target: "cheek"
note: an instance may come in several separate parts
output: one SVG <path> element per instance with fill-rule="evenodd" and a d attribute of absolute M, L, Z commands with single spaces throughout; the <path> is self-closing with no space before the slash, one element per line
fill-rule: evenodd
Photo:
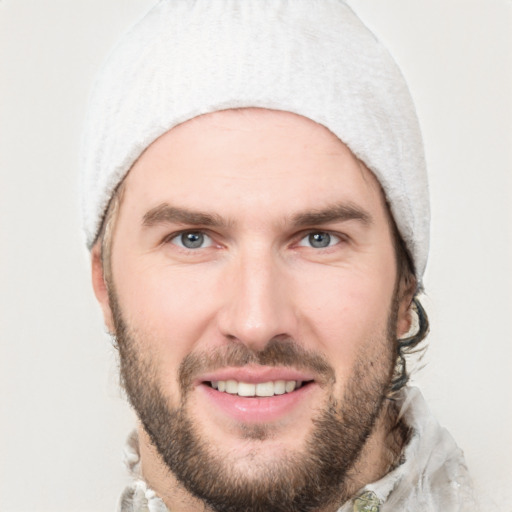
<path fill-rule="evenodd" d="M 153 368 L 152 377 L 166 398 L 170 407 L 178 407 L 180 403 L 181 389 L 179 381 L 180 367 L 185 357 L 206 339 L 211 339 L 212 316 L 211 293 L 206 292 L 209 288 L 203 278 L 185 269 L 172 270 L 139 265 L 136 272 L 124 272 L 125 279 L 115 281 L 119 303 L 125 322 L 134 334 L 140 358 Z"/>
<path fill-rule="evenodd" d="M 164 367 L 176 368 L 183 359 L 208 332 L 214 311 L 215 283 L 210 273 L 199 272 L 195 269 L 183 267 L 177 268 L 145 263 L 141 257 L 141 262 L 126 260 L 120 264 L 114 278 L 121 308 L 128 324 L 143 335 L 141 342 L 152 347 L 147 347 L 160 361 Z M 124 277 L 117 279 L 116 275 Z"/>
<path fill-rule="evenodd" d="M 394 285 L 393 271 L 385 273 L 363 269 L 357 271 L 344 269 L 327 269 L 330 275 L 320 275 L 327 273 L 325 268 L 317 274 L 310 273 L 308 280 L 296 288 L 296 293 L 301 305 L 297 308 L 302 312 L 301 324 L 303 332 L 310 332 L 306 338 L 316 340 L 317 348 L 323 351 L 335 367 L 339 376 L 348 375 L 351 371 L 357 358 L 363 354 L 367 357 L 378 357 L 383 350 L 383 344 L 388 344 L 387 335 L 388 320 L 390 315 Z"/>

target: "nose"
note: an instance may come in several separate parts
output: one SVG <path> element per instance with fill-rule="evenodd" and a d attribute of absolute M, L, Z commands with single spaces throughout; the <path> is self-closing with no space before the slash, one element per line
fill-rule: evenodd
<path fill-rule="evenodd" d="M 284 266 L 275 255 L 259 251 L 241 257 L 231 265 L 224 277 L 225 281 L 223 294 L 225 298 L 223 305 L 218 314 L 218 327 L 224 337 L 239 341 L 255 351 L 261 351 L 270 340 L 279 336 L 294 337 L 294 331 L 296 324 L 296 319 L 291 282 Z"/>

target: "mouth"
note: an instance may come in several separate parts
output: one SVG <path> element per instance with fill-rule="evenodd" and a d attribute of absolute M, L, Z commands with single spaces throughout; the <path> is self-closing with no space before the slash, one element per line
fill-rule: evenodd
<path fill-rule="evenodd" d="M 239 424 L 273 423 L 288 418 L 295 418 L 305 410 L 309 410 L 314 396 L 316 396 L 320 387 L 312 374 L 289 368 L 276 368 L 256 366 L 247 366 L 242 368 L 227 368 L 204 375 L 196 381 L 196 388 L 201 401 L 200 410 L 209 411 L 215 417 L 230 418 Z"/>
<path fill-rule="evenodd" d="M 312 383 L 314 381 L 281 380 L 253 383 L 234 380 L 214 380 L 212 381 L 206 381 L 204 384 L 220 392 L 247 398 L 256 397 L 271 397 L 288 394 Z"/>

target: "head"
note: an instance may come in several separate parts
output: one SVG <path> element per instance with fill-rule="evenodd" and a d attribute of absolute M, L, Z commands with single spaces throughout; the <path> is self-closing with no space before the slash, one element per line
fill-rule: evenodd
<path fill-rule="evenodd" d="M 212 113 L 170 130 L 147 149 L 130 171 L 110 208 L 104 233 L 93 249 L 94 284 L 107 324 L 117 337 L 124 385 L 144 428 L 166 465 L 191 492 L 220 509 L 268 510 L 271 488 L 280 489 L 283 510 L 301 510 L 306 502 L 316 508 L 325 499 L 338 499 L 351 489 L 350 473 L 381 415 L 392 384 L 397 354 L 397 340 L 409 330 L 411 301 L 416 288 L 416 280 L 377 180 L 340 140 L 322 126 L 294 114 L 257 109 Z M 281 386 L 299 380 L 301 389 L 273 397 L 240 398 L 231 392 L 255 394 L 257 386 Z M 226 381 L 236 381 L 244 390 L 219 391 Z M 210 467 L 223 468 L 224 480 L 211 473 Z"/>
<path fill-rule="evenodd" d="M 326 510 L 393 465 L 401 447 L 390 396 L 407 378 L 398 340 L 410 330 L 412 298 L 420 287 L 427 245 L 424 179 L 421 145 L 408 92 L 392 60 L 342 2 L 272 2 L 283 10 L 277 17 L 261 9 L 261 1 L 248 0 L 221 14 L 222 2 L 182 1 L 161 3 L 122 44 L 95 96 L 86 160 L 85 219 L 93 265 L 93 284 L 108 327 L 117 339 L 123 384 L 140 420 L 142 466 L 146 476 L 159 473 L 214 510 Z M 304 22 L 316 33 L 303 48 Z M 275 58 L 275 48 L 283 48 L 283 59 Z M 126 94 L 121 92 L 127 83 L 136 83 Z M 171 489 L 157 488 L 164 497 Z M 358 45 L 357 60 L 351 46 Z"/>

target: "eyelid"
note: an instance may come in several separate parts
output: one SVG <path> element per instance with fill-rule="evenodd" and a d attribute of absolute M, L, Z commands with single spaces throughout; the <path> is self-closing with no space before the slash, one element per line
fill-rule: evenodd
<path fill-rule="evenodd" d="M 312 234 L 319 233 L 326 233 L 331 237 L 337 239 L 337 242 L 324 248 L 327 249 L 336 245 L 341 242 L 348 242 L 349 238 L 346 234 L 329 230 L 330 229 L 307 229 L 299 233 L 294 237 L 295 241 L 292 245 L 307 247 L 307 244 L 301 244 L 302 241 Z M 185 229 L 181 229 L 165 235 L 160 243 L 162 245 L 170 243 L 175 239 L 186 233 L 200 233 L 209 239 L 208 245 L 199 248 L 207 248 L 216 245 L 222 245 L 215 241 L 216 238 L 209 229 L 199 228 L 187 228 Z M 174 243 L 175 246 L 187 251 L 193 251 L 198 250 L 188 248 L 180 244 Z"/>
<path fill-rule="evenodd" d="M 212 236 L 207 230 L 203 229 L 188 228 L 179 230 L 166 235 L 163 239 L 161 243 L 162 245 L 171 243 L 181 249 L 187 251 L 195 251 L 198 249 L 202 249 L 210 247 L 215 244 Z M 181 244 L 173 243 L 173 240 L 187 233 L 195 233 L 202 234 L 204 237 L 209 239 L 209 244 L 195 249 L 188 248 Z"/>
<path fill-rule="evenodd" d="M 309 229 L 300 233 L 299 233 L 296 239 L 298 241 L 294 244 L 300 247 L 308 247 L 312 248 L 311 245 L 301 243 L 308 237 L 313 234 L 325 233 L 331 237 L 337 239 L 336 243 L 327 246 L 323 248 L 314 248 L 315 250 L 327 249 L 331 248 L 337 245 L 342 242 L 346 242 L 348 239 L 348 237 L 342 233 L 336 232 L 326 229 Z"/>

